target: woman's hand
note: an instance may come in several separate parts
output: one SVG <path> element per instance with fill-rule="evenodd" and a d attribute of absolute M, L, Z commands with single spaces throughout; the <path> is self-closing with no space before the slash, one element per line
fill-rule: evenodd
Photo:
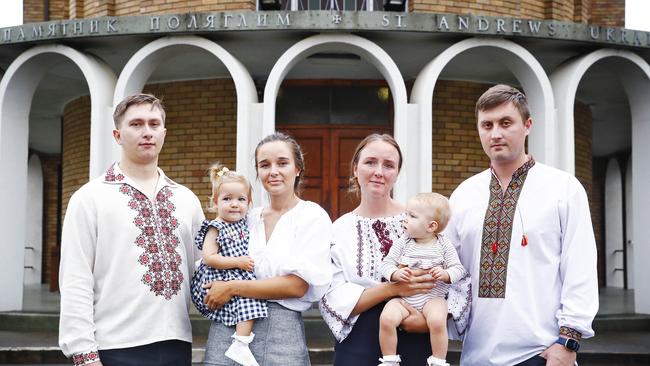
<path fill-rule="evenodd" d="M 254 260 L 249 256 L 239 256 L 237 259 L 237 267 L 241 269 L 250 272 L 252 272 L 254 268 Z"/>
<path fill-rule="evenodd" d="M 222 307 L 234 296 L 234 292 L 233 287 L 235 281 L 217 281 L 209 283 L 203 285 L 204 288 L 209 289 L 204 299 L 204 303 L 206 304 L 208 308 L 212 310 L 216 310 Z"/>
<path fill-rule="evenodd" d="M 392 284 L 394 293 L 393 296 L 405 297 L 429 292 L 435 285 L 435 280 L 427 270 L 416 269 L 412 269 L 410 281 L 406 282 L 397 282 Z"/>
<path fill-rule="evenodd" d="M 400 300 L 401 305 L 409 312 L 409 315 L 404 319 L 400 325 L 400 328 L 405 331 L 411 333 L 427 333 L 429 330 L 424 315 L 418 311 L 405 301 L 404 300 Z"/>

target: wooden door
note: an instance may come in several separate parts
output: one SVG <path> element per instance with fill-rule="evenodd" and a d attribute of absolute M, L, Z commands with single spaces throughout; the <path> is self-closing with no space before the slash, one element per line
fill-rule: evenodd
<path fill-rule="evenodd" d="M 361 140 L 371 133 L 390 133 L 389 127 L 380 126 L 376 127 L 360 126 L 305 125 L 279 126 L 278 129 L 294 137 L 303 150 L 305 162 L 305 171 L 303 175 L 303 186 L 301 198 L 319 203 L 329 214 L 333 220 L 352 210 L 358 205 L 359 201 L 354 194 L 348 192 L 350 173 L 350 161 L 356 147 Z"/>

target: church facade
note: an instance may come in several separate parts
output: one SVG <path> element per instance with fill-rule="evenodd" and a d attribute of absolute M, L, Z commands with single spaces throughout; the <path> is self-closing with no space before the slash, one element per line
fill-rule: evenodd
<path fill-rule="evenodd" d="M 0 29 L 0 184 L 2 256 L 0 311 L 21 310 L 23 286 L 45 284 L 56 291 L 61 224 L 70 195 L 89 179 L 99 176 L 120 153 L 111 136 L 113 107 L 127 94 L 143 91 L 162 97 L 167 109 L 167 137 L 159 163 L 168 176 L 192 189 L 203 202 L 210 195 L 205 170 L 216 159 L 256 180 L 252 153 L 258 140 L 277 129 L 295 136 L 306 152 L 306 181 L 302 196 L 321 204 L 334 220 L 357 204 L 347 193 L 350 154 L 358 141 L 371 132 L 392 133 L 402 146 L 405 160 L 394 196 L 400 200 L 420 191 L 437 191 L 448 196 L 461 181 L 489 166 L 476 133 L 474 103 L 484 90 L 497 83 L 513 84 L 528 94 L 534 125 L 527 147 L 536 160 L 575 174 L 588 192 L 599 253 L 599 285 L 634 290 L 636 313 L 650 313 L 650 284 L 640 279 L 650 277 L 650 268 L 641 261 L 650 256 L 650 228 L 643 219 L 650 216 L 650 195 L 644 187 L 650 179 L 650 110 L 650 33 L 624 28 L 624 0 L 526 1 L 352 0 L 259 0 L 132 1 L 124 0 L 25 0 L 24 25 Z M 254 205 L 264 200 L 260 186 L 255 187 Z"/>

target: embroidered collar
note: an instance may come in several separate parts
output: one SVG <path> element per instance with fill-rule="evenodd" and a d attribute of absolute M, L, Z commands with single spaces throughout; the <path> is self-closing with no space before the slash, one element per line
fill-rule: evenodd
<path fill-rule="evenodd" d="M 128 184 L 135 188 L 137 187 L 131 179 L 122 172 L 117 161 L 110 165 L 104 175 L 104 182 L 111 184 Z M 174 188 L 178 186 L 178 184 L 165 175 L 162 169 L 158 167 L 157 169 L 161 179 L 159 179 L 157 190 L 165 186 L 169 186 L 170 188 Z M 164 182 L 162 186 L 160 182 Z"/>
<path fill-rule="evenodd" d="M 535 165 L 536 161 L 535 161 L 533 156 L 532 155 L 528 155 L 529 159 L 512 173 L 512 180 L 515 180 L 521 176 L 526 173 Z M 490 164 L 490 170 L 493 176 L 498 177 L 495 172 L 493 167 Z"/>

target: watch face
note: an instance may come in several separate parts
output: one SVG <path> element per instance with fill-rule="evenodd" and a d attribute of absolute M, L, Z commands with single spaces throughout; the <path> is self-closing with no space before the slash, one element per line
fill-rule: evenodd
<path fill-rule="evenodd" d="M 578 350 L 580 346 L 579 342 L 573 339 L 567 339 L 566 342 L 565 347 L 573 351 L 578 351 Z"/>

